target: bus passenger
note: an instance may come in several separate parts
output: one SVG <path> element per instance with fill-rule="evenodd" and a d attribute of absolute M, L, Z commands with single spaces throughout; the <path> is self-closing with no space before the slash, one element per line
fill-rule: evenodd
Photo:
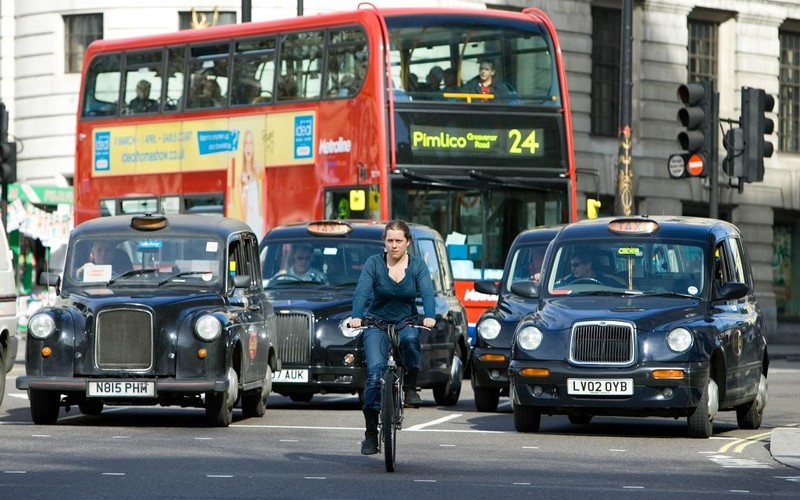
<path fill-rule="evenodd" d="M 281 76 L 278 80 L 278 100 L 292 100 L 298 98 L 298 88 L 296 80 L 292 74 L 287 74 Z"/>
<path fill-rule="evenodd" d="M 460 90 L 457 79 L 456 71 L 452 68 L 447 68 L 443 70 L 443 78 L 444 86 L 442 89 L 443 92 L 459 92 Z"/>
<path fill-rule="evenodd" d="M 129 102 L 128 107 L 129 113 L 149 113 L 158 111 L 158 101 L 149 98 L 151 88 L 151 84 L 146 80 L 140 80 L 136 86 L 136 97 Z"/>
<path fill-rule="evenodd" d="M 429 92 L 438 92 L 440 89 L 442 81 L 444 77 L 444 73 L 443 69 L 439 66 L 433 66 L 429 72 L 426 78 L 426 85 L 425 90 Z"/>
<path fill-rule="evenodd" d="M 490 94 L 494 96 L 494 99 L 510 97 L 511 93 L 509 86 L 504 82 L 495 79 L 495 66 L 493 61 L 486 59 L 479 61 L 479 74 L 469 81 L 464 84 L 464 92 L 475 94 Z M 480 99 L 483 103 L 491 100 L 487 98 L 485 99 Z"/>

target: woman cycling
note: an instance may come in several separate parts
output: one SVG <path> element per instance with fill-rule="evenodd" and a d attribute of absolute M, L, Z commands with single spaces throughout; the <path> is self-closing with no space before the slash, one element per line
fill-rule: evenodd
<path fill-rule="evenodd" d="M 384 230 L 385 253 L 371 256 L 365 261 L 353 298 L 353 311 L 350 328 L 360 328 L 364 318 L 397 325 L 403 364 L 406 370 L 403 386 L 406 405 L 418 407 L 422 402 L 416 391 L 420 362 L 419 330 L 412 326 L 417 317 L 416 298 L 419 294 L 422 298 L 424 313 L 423 326 L 432 329 L 435 325 L 435 292 L 427 265 L 420 257 L 408 254 L 407 250 L 412 241 L 409 227 L 404 221 L 395 220 L 388 223 Z M 380 404 L 380 379 L 386 368 L 390 344 L 387 334 L 377 326 L 370 326 L 364 331 L 363 342 L 367 366 L 367 375 L 363 409 L 366 425 L 365 439 L 362 443 L 361 453 L 366 455 L 378 453 L 378 423 Z"/>

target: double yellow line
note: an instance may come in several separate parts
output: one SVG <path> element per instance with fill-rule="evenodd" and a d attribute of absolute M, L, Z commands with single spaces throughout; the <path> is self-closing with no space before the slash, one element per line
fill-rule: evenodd
<path fill-rule="evenodd" d="M 734 440 L 726 444 L 719 449 L 719 453 L 726 453 L 730 452 L 737 453 L 741 453 L 748 446 L 760 442 L 768 442 L 771 431 Z"/>

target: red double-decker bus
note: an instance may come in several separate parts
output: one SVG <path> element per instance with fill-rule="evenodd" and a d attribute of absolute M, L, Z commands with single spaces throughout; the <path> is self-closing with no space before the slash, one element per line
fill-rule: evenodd
<path fill-rule="evenodd" d="M 517 233 L 529 227 L 567 222 L 576 219 L 576 185 L 571 118 L 565 73 L 556 32 L 544 12 L 532 8 L 521 13 L 495 10 L 381 9 L 368 6 L 355 11 L 187 31 L 130 39 L 93 42 L 86 53 L 78 115 L 75 181 L 75 222 L 103 215 L 149 212 L 180 213 L 222 213 L 245 220 L 260 235 L 279 224 L 319 218 L 401 219 L 431 225 L 446 237 L 460 296 L 473 322 L 494 300 L 473 291 L 473 280 L 500 276 L 506 252 Z"/>

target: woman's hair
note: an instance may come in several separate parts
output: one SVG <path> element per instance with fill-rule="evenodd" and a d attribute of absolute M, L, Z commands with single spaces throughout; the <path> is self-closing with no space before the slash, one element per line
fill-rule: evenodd
<path fill-rule="evenodd" d="M 389 230 L 398 230 L 402 231 L 406 239 L 410 242 L 412 239 L 409 227 L 407 223 L 401 220 L 397 219 L 391 221 L 387 223 L 384 229 L 383 236 L 384 241 Z"/>

